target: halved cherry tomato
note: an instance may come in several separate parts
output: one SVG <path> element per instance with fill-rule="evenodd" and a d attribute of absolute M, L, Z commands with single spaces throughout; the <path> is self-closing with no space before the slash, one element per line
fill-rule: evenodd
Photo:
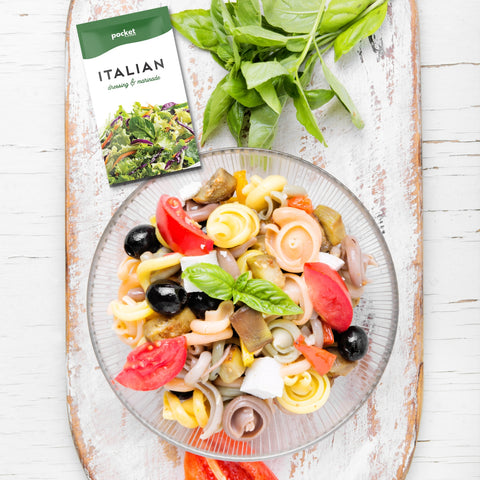
<path fill-rule="evenodd" d="M 297 208 L 303 210 L 307 213 L 310 214 L 314 211 L 312 203 L 309 197 L 305 195 L 297 195 L 299 196 L 290 197 L 287 202 L 288 207 Z"/>
<path fill-rule="evenodd" d="M 294 341 L 294 347 L 302 353 L 316 371 L 321 375 L 325 375 L 331 369 L 336 358 L 336 355 L 322 348 L 318 347 L 314 345 L 311 346 L 306 344 L 303 335 L 301 335 Z"/>
<path fill-rule="evenodd" d="M 162 237 L 172 250 L 187 255 L 199 255 L 206 254 L 213 250 L 213 241 L 205 234 L 194 220 L 192 220 L 184 210 L 179 199 L 166 195 L 162 195 L 158 203 L 156 211 L 156 220 L 158 229 Z"/>
<path fill-rule="evenodd" d="M 262 462 L 235 462 L 210 459 L 187 452 L 186 451 L 184 460 L 185 480 L 278 480 L 271 470 Z"/>
<path fill-rule="evenodd" d="M 346 330 L 350 325 L 353 317 L 353 309 L 350 296 L 347 288 L 343 280 L 338 273 L 326 264 L 318 262 L 306 263 L 304 267 L 304 277 L 313 306 L 316 312 L 320 315 L 323 320 L 335 330 L 342 332 Z"/>
<path fill-rule="evenodd" d="M 184 336 L 164 339 L 153 343 L 145 343 L 137 347 L 128 354 L 127 360 L 121 372 L 116 376 L 115 380 L 122 385 L 134 390 L 145 391 L 154 390 L 159 388 L 174 378 L 182 369 L 185 363 L 187 354 L 187 342 Z"/>

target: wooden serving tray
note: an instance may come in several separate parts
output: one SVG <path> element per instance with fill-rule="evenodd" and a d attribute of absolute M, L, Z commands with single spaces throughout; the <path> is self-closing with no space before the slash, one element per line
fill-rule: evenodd
<path fill-rule="evenodd" d="M 414 0 L 397 0 L 391 2 L 386 20 L 379 33 L 343 58 L 332 68 L 344 83 L 358 106 L 366 125 L 362 131 L 356 130 L 339 104 L 334 103 L 316 114 L 330 148 L 324 148 L 298 125 L 291 104 L 282 116 L 274 149 L 301 157 L 323 167 L 347 185 L 369 209 L 384 234 L 392 254 L 397 273 L 400 303 L 399 325 L 394 349 L 385 373 L 370 399 L 355 415 L 330 437 L 307 450 L 267 462 L 280 480 L 311 480 L 339 478 L 346 480 L 385 480 L 405 478 L 413 455 L 421 410 L 422 390 L 422 206 L 420 140 L 419 69 L 416 4 Z M 152 0 L 71 0 L 66 32 L 66 87 L 65 110 L 66 158 L 66 288 L 67 310 L 66 338 L 68 387 L 67 396 L 72 433 L 82 463 L 88 478 L 98 480 L 121 479 L 183 479 L 182 451 L 160 439 L 125 410 L 108 385 L 97 363 L 89 337 L 86 314 L 86 291 L 90 265 L 97 242 L 112 214 L 136 185 L 109 187 L 103 166 L 75 24 L 160 6 Z M 177 43 L 195 126 L 199 132 L 204 108 L 210 92 L 224 73 L 207 52 L 198 50 L 177 34 Z M 235 146 L 225 129 L 220 129 L 204 149 Z M 209 8 L 208 0 L 192 3 L 183 0 L 170 3 L 171 13 L 191 8 Z M 322 81 L 314 75 L 313 83 Z"/>

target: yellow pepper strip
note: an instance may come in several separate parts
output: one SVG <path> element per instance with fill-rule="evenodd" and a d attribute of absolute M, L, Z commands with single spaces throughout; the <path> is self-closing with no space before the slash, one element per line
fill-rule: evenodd
<path fill-rule="evenodd" d="M 110 303 L 110 308 L 114 317 L 121 321 L 128 322 L 138 321 L 143 319 L 154 313 L 154 312 L 148 305 L 146 301 L 139 302 L 134 305 L 129 305 L 125 304 L 118 300 L 115 300 Z"/>
<path fill-rule="evenodd" d="M 193 411 L 196 419 L 200 427 L 204 428 L 207 424 L 209 419 L 209 415 L 206 408 L 205 403 L 206 398 L 203 393 L 199 389 L 195 389 L 193 393 Z"/>
<path fill-rule="evenodd" d="M 253 364 L 254 358 L 254 357 L 253 353 L 249 352 L 244 344 L 244 342 L 240 338 L 240 343 L 242 356 L 242 360 L 243 364 L 245 367 L 249 367 Z"/>
<path fill-rule="evenodd" d="M 184 256 L 179 253 L 171 253 L 173 254 L 168 254 L 162 257 L 149 259 L 141 262 L 137 269 L 137 274 L 139 282 L 143 289 L 146 290 L 150 283 L 150 276 L 152 272 L 162 270 L 180 264 L 180 259 Z"/>
<path fill-rule="evenodd" d="M 234 179 L 235 177 L 237 181 L 236 190 L 236 198 L 239 203 L 244 204 L 246 199 L 246 195 L 243 194 L 243 190 L 244 188 L 248 183 L 246 175 L 246 170 L 240 170 L 233 173 Z"/>
<path fill-rule="evenodd" d="M 194 428 L 198 427 L 198 423 L 196 419 L 188 413 L 180 401 L 177 396 L 168 391 L 164 393 L 164 411 L 163 415 L 165 419 L 165 415 L 174 417 L 172 418 L 183 426 L 187 428 Z"/>

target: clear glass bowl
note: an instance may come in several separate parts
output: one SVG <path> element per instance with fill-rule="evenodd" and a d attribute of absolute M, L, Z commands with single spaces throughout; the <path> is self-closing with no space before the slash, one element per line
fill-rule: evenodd
<path fill-rule="evenodd" d="M 386 243 L 374 220 L 354 194 L 324 170 L 298 158 L 277 152 L 244 148 L 218 150 L 202 154 L 202 168 L 158 178 L 141 184 L 123 203 L 113 216 L 100 240 L 93 259 L 88 283 L 87 304 L 88 323 L 94 350 L 101 368 L 109 384 L 125 407 L 146 426 L 165 440 L 194 453 L 226 460 L 263 460 L 304 449 L 327 437 L 348 420 L 365 402 L 379 381 L 389 359 L 396 334 L 398 317 L 398 293 L 393 263 Z M 119 284 L 117 268 L 124 255 L 123 244 L 126 233 L 137 224 L 147 222 L 154 213 L 159 196 L 164 193 L 175 195 L 183 185 L 195 181 L 206 181 L 219 166 L 230 172 L 245 169 L 248 175 L 255 174 L 261 175 L 280 174 L 286 177 L 289 183 L 305 187 L 314 204 L 326 204 L 341 213 L 348 233 L 357 237 L 363 251 L 373 255 L 378 265 L 368 269 L 369 283 L 359 304 L 354 310 L 353 324 L 363 327 L 368 334 L 370 345 L 366 355 L 348 376 L 336 378 L 327 403 L 317 412 L 304 415 L 287 415 L 276 409 L 273 423 L 257 438 L 226 452 L 207 442 L 202 449 L 191 445 L 192 430 L 183 427 L 176 422 L 162 419 L 163 389 L 150 392 L 139 392 L 127 389 L 112 380 L 122 369 L 130 348 L 118 339 L 112 328 L 112 317 L 106 312 L 110 301 L 116 298 Z"/>

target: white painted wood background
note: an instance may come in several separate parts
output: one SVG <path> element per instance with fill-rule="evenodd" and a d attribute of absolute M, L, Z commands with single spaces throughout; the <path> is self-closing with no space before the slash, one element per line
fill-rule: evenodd
<path fill-rule="evenodd" d="M 81 480 L 85 478 L 69 433 L 66 405 L 64 282 L 64 35 L 69 0 L 35 2 L 31 0 L 8 2 L 1 0 L 0 5 L 0 159 L 2 167 L 0 175 L 0 289 L 3 307 L 0 334 L 0 478 Z M 417 447 L 407 480 L 480 479 L 480 99 L 480 1 L 464 0 L 455 3 L 445 0 L 417 0 L 419 12 L 422 90 L 424 210 L 424 308 L 425 312 L 424 351 L 425 376 L 423 412 Z"/>

